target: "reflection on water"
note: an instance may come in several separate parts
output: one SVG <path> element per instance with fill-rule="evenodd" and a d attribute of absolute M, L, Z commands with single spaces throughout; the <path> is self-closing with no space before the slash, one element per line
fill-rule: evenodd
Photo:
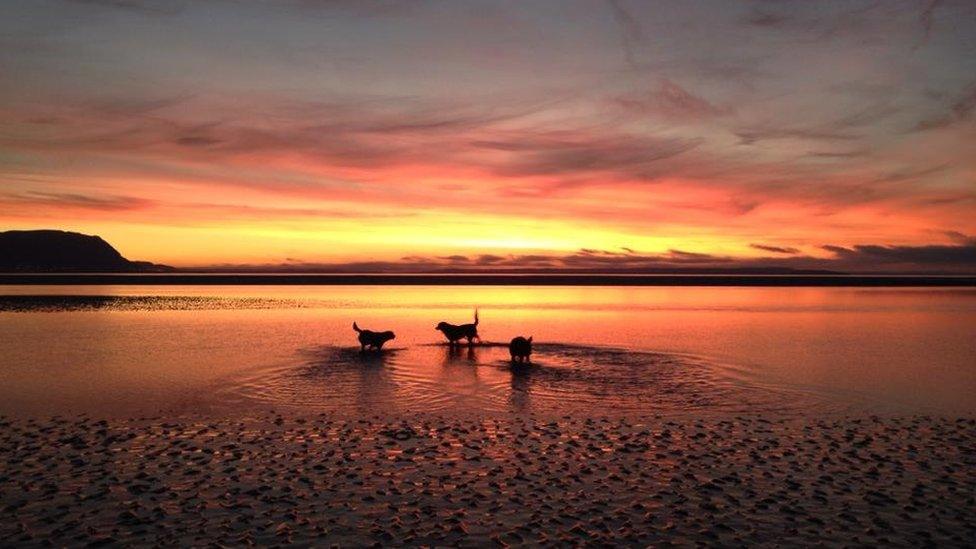
<path fill-rule="evenodd" d="M 225 398 L 251 404 L 293 407 L 317 411 L 354 411 L 371 414 L 378 410 L 537 412 L 545 414 L 584 413 L 594 410 L 609 413 L 740 412 L 790 412 L 814 405 L 812 397 L 801 403 L 796 392 L 750 386 L 727 376 L 714 365 L 694 357 L 600 347 L 562 344 L 538 344 L 532 364 L 512 365 L 505 345 L 495 344 L 455 347 L 438 344 L 390 350 L 382 353 L 362 353 L 353 348 L 325 346 L 298 352 L 300 362 L 257 371 L 251 376 L 228 383 L 223 389 Z"/>
<path fill-rule="evenodd" d="M 248 389 L 254 390 L 259 400 L 263 398 L 267 403 L 353 410 L 361 413 L 375 411 L 395 399 L 396 385 L 387 367 L 401 349 L 390 348 L 381 353 L 369 352 L 365 353 L 356 348 L 323 347 L 300 352 L 299 356 L 303 363 L 285 372 L 278 372 L 278 382 L 270 371 L 250 383 L 241 383 L 240 387 L 246 395 Z"/>
<path fill-rule="evenodd" d="M 115 415 L 229 412 L 265 407 L 372 414 L 408 411 L 471 411 L 561 413 L 680 413 L 797 412 L 858 406 L 880 411 L 891 409 L 976 414 L 976 293 L 969 289 L 725 288 L 474 287 L 110 287 L 11 287 L 0 287 L 0 413 L 42 414 L 84 412 Z M 481 309 L 480 333 L 491 344 L 451 349 L 431 327 L 438 319 L 469 318 L 475 306 Z M 381 354 L 360 354 L 351 322 L 394 328 L 397 346 Z M 512 370 L 506 343 L 514 335 L 535 335 L 534 365 Z"/>
<path fill-rule="evenodd" d="M 468 365 L 477 364 L 478 360 L 478 353 L 479 349 L 484 347 L 484 345 L 470 345 L 464 346 L 442 345 L 445 349 L 445 358 L 443 362 L 444 366 L 449 366 L 459 364 L 466 364 Z"/>

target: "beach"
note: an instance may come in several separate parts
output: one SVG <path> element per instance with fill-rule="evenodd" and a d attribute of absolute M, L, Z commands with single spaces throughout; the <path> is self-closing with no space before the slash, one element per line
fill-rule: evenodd
<path fill-rule="evenodd" d="M 392 546 L 918 546 L 976 546 L 976 381 L 974 377 L 976 294 L 965 289 L 712 288 L 386 287 L 45 287 L 0 287 L 0 496 L 0 540 L 11 546 L 199 546 L 203 545 Z M 477 305 L 483 342 L 471 347 L 446 346 L 435 324 L 471 321 Z M 352 325 L 397 333 L 382 353 L 361 353 Z M 507 342 L 515 334 L 535 337 L 531 364 L 512 365 Z"/>
<path fill-rule="evenodd" d="M 243 544 L 461 546 L 638 544 L 643 545 L 815 545 L 973 546 L 976 535 L 976 419 L 920 416 L 774 420 L 747 416 L 721 418 L 665 417 L 632 418 L 431 415 L 348 417 L 267 413 L 245 418 L 98 419 L 93 417 L 5 418 L 1 421 L 0 537 L 20 546 Z"/>

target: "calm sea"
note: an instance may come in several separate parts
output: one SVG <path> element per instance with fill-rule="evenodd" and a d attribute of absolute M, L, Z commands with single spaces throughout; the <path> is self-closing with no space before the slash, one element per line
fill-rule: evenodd
<path fill-rule="evenodd" d="M 375 415 L 402 412 L 584 414 L 772 414 L 893 413 L 976 414 L 976 291 L 971 288 L 894 288 L 374 286 L 0 286 L 0 413 L 16 415 L 79 414 L 122 416 L 244 413 L 266 409 Z M 469 323 L 477 306 L 484 345 L 455 351 L 442 344 L 436 322 Z M 397 335 L 383 355 L 360 355 L 352 322 L 372 330 L 394 330 Z M 513 370 L 508 361 L 507 342 L 515 335 L 535 336 L 534 366 Z"/>

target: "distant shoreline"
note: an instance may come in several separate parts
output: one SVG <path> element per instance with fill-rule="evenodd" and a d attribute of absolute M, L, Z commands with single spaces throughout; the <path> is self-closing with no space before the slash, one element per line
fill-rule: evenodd
<path fill-rule="evenodd" d="M 976 287 L 976 275 L 805 275 L 789 274 L 785 275 L 665 274 L 403 274 L 314 274 L 148 273 L 34 273 L 30 274 L 0 274 L 0 285 L 338 285 L 425 285 L 550 286 L 724 286 L 769 287 Z"/>

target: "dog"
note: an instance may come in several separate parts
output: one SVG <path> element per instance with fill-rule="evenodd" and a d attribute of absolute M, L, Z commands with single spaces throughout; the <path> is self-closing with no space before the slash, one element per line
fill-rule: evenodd
<path fill-rule="evenodd" d="M 458 345 L 461 339 L 466 339 L 469 346 L 472 345 L 472 341 L 476 339 L 481 343 L 481 339 L 478 334 L 477 327 L 479 323 L 478 312 L 476 308 L 474 316 L 474 324 L 453 325 L 443 321 L 437 324 L 435 330 L 441 331 L 448 340 L 450 346 Z"/>
<path fill-rule="evenodd" d="M 369 348 L 377 351 L 381 351 L 383 346 L 386 342 L 396 338 L 394 332 L 390 331 L 377 332 L 360 329 L 354 321 L 353 328 L 358 334 L 358 339 L 361 345 L 361 352 L 365 352 Z"/>
<path fill-rule="evenodd" d="M 533 337 L 531 336 L 527 338 L 519 336 L 512 339 L 510 343 L 509 348 L 512 363 L 531 363 L 532 345 Z"/>

